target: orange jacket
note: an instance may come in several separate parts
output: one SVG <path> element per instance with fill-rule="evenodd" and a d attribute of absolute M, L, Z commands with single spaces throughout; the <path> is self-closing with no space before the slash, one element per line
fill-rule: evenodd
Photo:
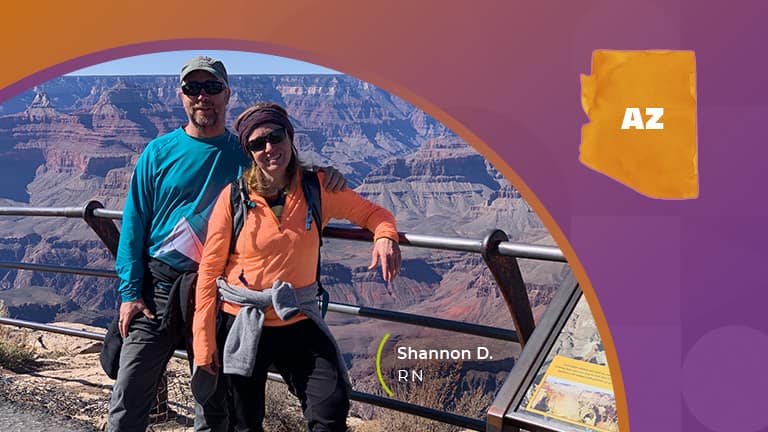
<path fill-rule="evenodd" d="M 281 220 L 277 218 L 262 196 L 251 193 L 250 198 L 257 206 L 248 210 L 242 230 L 237 240 L 233 254 L 229 257 L 229 251 L 232 232 L 232 217 L 230 197 L 231 185 L 224 188 L 215 204 L 208 225 L 208 231 L 198 272 L 195 313 L 193 323 L 193 349 L 196 365 L 211 364 L 216 349 L 215 324 L 217 295 L 216 278 L 222 275 L 233 285 L 242 286 L 241 275 L 245 278 L 250 289 L 263 290 L 271 287 L 275 280 L 289 282 L 296 287 L 303 287 L 315 282 L 320 239 L 313 219 L 310 231 L 306 230 L 308 204 L 304 198 L 300 181 L 294 181 L 291 189 L 288 193 Z M 326 225 L 331 218 L 344 219 L 373 231 L 375 240 L 383 237 L 398 241 L 398 236 L 394 218 L 390 212 L 364 199 L 349 188 L 337 193 L 327 193 L 321 186 L 322 216 L 322 226 Z M 287 325 L 306 318 L 302 315 L 287 321 L 280 320 L 272 309 L 265 310 L 265 326 L 276 326 Z M 221 310 L 235 316 L 241 307 L 222 301 Z M 324 176 L 321 171 L 319 178 L 322 185 Z"/>

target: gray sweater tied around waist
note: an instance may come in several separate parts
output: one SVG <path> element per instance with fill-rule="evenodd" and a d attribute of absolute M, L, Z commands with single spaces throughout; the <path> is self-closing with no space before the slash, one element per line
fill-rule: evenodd
<path fill-rule="evenodd" d="M 255 363 L 259 341 L 265 318 L 264 309 L 272 305 L 280 320 L 287 320 L 301 313 L 310 318 L 333 343 L 337 354 L 340 372 L 348 386 L 350 385 L 345 363 L 336 341 L 322 317 L 317 300 L 317 283 L 296 289 L 289 282 L 275 281 L 272 287 L 262 291 L 256 291 L 230 285 L 224 278 L 218 277 L 217 282 L 220 300 L 242 306 L 230 329 L 223 350 L 223 373 L 251 376 Z"/>

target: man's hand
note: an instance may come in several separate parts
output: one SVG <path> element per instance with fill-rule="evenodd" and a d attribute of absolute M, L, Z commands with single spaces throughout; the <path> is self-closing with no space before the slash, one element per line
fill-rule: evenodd
<path fill-rule="evenodd" d="M 122 338 L 126 338 L 128 334 L 129 325 L 135 315 L 140 312 L 150 319 L 156 319 L 141 298 L 135 301 L 123 302 L 120 307 L 118 326 Z"/>
<path fill-rule="evenodd" d="M 380 259 L 381 263 L 382 274 L 385 281 L 390 282 L 399 274 L 401 261 L 401 255 L 399 245 L 391 239 L 385 238 L 379 238 L 374 244 L 371 263 L 368 269 L 373 270 Z"/>
<path fill-rule="evenodd" d="M 326 175 L 323 184 L 324 189 L 328 192 L 338 192 L 344 190 L 346 187 L 346 181 L 342 174 L 332 166 L 325 167 L 315 167 L 315 171 L 323 171 Z"/>

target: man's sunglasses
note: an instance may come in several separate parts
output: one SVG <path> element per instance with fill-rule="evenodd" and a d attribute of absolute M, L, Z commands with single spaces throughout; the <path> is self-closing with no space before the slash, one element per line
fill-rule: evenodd
<path fill-rule="evenodd" d="M 188 96 L 199 96 L 203 90 L 209 95 L 216 95 L 222 92 L 225 88 L 225 86 L 222 82 L 213 80 L 202 82 L 191 81 L 186 83 L 181 86 L 181 89 L 184 94 Z"/>
<path fill-rule="evenodd" d="M 256 138 L 247 142 L 246 146 L 247 150 L 253 152 L 257 152 L 265 150 L 267 143 L 277 144 L 282 142 L 286 139 L 287 135 L 287 130 L 284 128 L 280 128 L 272 131 L 266 135 Z"/>

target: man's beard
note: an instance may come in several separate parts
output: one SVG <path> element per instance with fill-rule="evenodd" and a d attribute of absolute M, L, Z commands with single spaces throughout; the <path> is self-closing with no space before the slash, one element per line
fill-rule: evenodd
<path fill-rule="evenodd" d="M 218 111 L 213 111 L 208 114 L 204 112 L 197 110 L 193 110 L 190 119 L 195 126 L 199 128 L 207 128 L 216 126 L 218 119 Z"/>

